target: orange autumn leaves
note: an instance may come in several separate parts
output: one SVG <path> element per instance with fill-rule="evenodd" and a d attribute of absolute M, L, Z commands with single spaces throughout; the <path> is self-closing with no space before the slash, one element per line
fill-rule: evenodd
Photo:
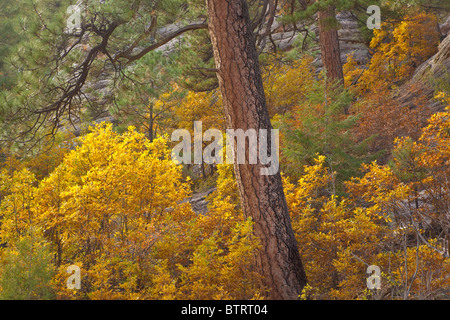
<path fill-rule="evenodd" d="M 437 52 L 440 36 L 436 28 L 437 19 L 434 15 L 425 13 L 405 17 L 403 21 L 395 23 L 383 23 L 381 29 L 375 29 L 370 47 L 373 51 L 373 55 L 367 66 L 358 65 L 351 55 L 344 66 L 345 82 L 346 88 L 358 97 L 358 101 L 354 104 L 353 110 L 362 114 L 355 132 L 355 138 L 359 141 L 371 136 L 376 135 L 372 148 L 375 150 L 392 149 L 395 138 L 399 136 L 410 136 L 417 139 L 420 134 L 419 129 L 425 125 L 427 119 L 431 114 L 430 110 L 424 106 L 430 98 L 424 89 L 425 84 L 418 83 L 410 84 L 406 83 L 413 75 L 416 68 Z"/>

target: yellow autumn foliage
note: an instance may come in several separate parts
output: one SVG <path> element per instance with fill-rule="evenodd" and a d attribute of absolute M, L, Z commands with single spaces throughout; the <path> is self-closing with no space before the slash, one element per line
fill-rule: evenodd
<path fill-rule="evenodd" d="M 193 211 L 187 200 L 191 194 L 191 181 L 183 176 L 181 166 L 172 162 L 169 141 L 162 136 L 150 141 L 132 126 L 122 134 L 115 132 L 112 125 L 100 124 L 83 137 L 72 140 L 75 149 L 62 148 L 53 156 L 44 154 L 27 164 L 12 163 L 0 170 L 0 262 L 2 266 L 17 260 L 19 244 L 33 231 L 40 232 L 47 251 L 41 254 L 45 259 L 29 259 L 43 264 L 49 256 L 55 271 L 48 286 L 58 299 L 259 299 L 266 294 L 254 260 L 254 252 L 261 246 L 253 234 L 253 221 L 243 218 L 233 165 L 217 164 L 216 190 L 209 198 L 208 212 L 200 214 Z M 418 138 L 402 137 L 395 140 L 392 161 L 386 166 L 373 162 L 363 166 L 364 174 L 345 182 L 345 190 L 338 196 L 334 191 L 336 172 L 330 172 L 324 155 L 317 154 L 311 164 L 302 168 L 300 178 L 293 181 L 283 174 L 283 185 L 294 231 L 309 283 L 299 297 L 304 299 L 438 299 L 450 285 L 448 214 L 450 199 L 448 180 L 450 173 L 450 97 L 442 92 L 435 96 L 448 105 L 445 110 L 431 116 Z M 438 40 L 435 30 L 436 18 L 423 12 L 392 27 L 384 23 L 382 29 L 376 31 L 370 47 L 376 51 L 365 72 L 350 55 L 344 68 L 346 87 L 354 85 L 361 96 L 375 91 L 383 93 L 409 77 L 417 66 L 435 52 Z M 272 64 L 264 73 L 264 86 L 271 115 L 282 114 L 294 107 L 305 97 L 315 78 L 310 56 L 296 62 Z M 192 129 L 192 121 L 203 121 L 204 129 L 225 127 L 219 92 L 189 92 L 181 99 L 173 92 L 161 95 L 154 103 L 155 110 L 173 109 L 174 119 L 160 119 L 160 126 Z M 81 268 L 82 284 L 80 290 L 67 289 L 67 267 L 77 265 Z M 381 290 L 367 289 L 368 265 L 380 266 L 381 273 Z"/>
<path fill-rule="evenodd" d="M 307 92 L 312 86 L 315 75 L 314 68 L 312 65 L 313 57 L 309 56 L 306 56 L 298 61 L 295 61 L 291 63 L 279 63 L 275 58 L 271 66 L 272 67 L 266 69 L 263 75 L 264 87 L 269 114 L 272 116 L 276 114 L 283 114 L 292 107 L 298 105 L 305 97 Z"/>
<path fill-rule="evenodd" d="M 252 233 L 252 222 L 243 220 L 236 211 L 231 211 L 228 202 L 218 196 L 208 214 L 200 215 L 193 212 L 189 204 L 184 201 L 190 194 L 189 181 L 183 181 L 181 166 L 173 164 L 167 142 L 162 136 L 151 142 L 133 128 L 122 134 L 115 133 L 110 125 L 99 125 L 80 139 L 75 150 L 70 151 L 53 173 L 38 184 L 33 175 L 27 170 L 17 171 L 11 176 L 2 171 L 2 191 L 8 194 L 2 204 L 3 217 L 1 228 L 2 241 L 12 242 L 32 226 L 38 226 L 51 244 L 57 272 L 52 282 L 58 299 L 182 299 L 187 298 L 206 299 L 225 298 L 248 299 L 260 296 L 258 276 L 253 267 L 253 252 L 258 244 Z M 70 264 L 81 267 L 82 285 L 80 290 L 70 290 L 66 288 L 67 268 Z"/>
<path fill-rule="evenodd" d="M 408 16 L 395 26 L 385 22 L 381 24 L 381 29 L 374 29 L 374 36 L 371 41 L 370 47 L 374 52 L 367 69 L 363 71 L 362 67 L 357 65 L 353 58 L 347 59 L 347 64 L 343 66 L 346 86 L 348 86 L 358 79 L 355 85 L 357 92 L 362 95 L 373 92 L 380 93 L 390 88 L 394 88 L 410 76 L 419 65 L 424 62 L 436 52 L 439 42 L 439 33 L 436 28 L 437 23 L 437 19 L 435 15 L 427 13 L 420 13 L 413 16 Z"/>

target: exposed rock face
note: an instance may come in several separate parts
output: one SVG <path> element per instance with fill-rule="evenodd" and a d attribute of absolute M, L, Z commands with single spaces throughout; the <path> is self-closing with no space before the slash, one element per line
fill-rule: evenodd
<path fill-rule="evenodd" d="M 370 58 L 369 48 L 365 44 L 357 22 L 349 12 L 341 12 L 336 15 L 340 28 L 338 31 L 342 65 L 347 62 L 347 56 L 353 54 L 353 58 L 357 63 L 362 65 L 367 63 Z M 317 46 L 317 57 L 314 62 L 314 64 L 320 71 L 323 66 L 319 48 Z"/>
<path fill-rule="evenodd" d="M 211 188 L 201 192 L 193 194 L 190 198 L 189 198 L 182 202 L 188 201 L 191 204 L 192 210 L 198 214 L 204 214 L 208 212 L 208 208 L 207 206 L 208 204 L 207 197 L 213 193 L 216 189 L 217 188 Z"/>
<path fill-rule="evenodd" d="M 413 81 L 423 81 L 425 76 L 431 76 L 435 78 L 439 78 L 444 76 L 450 72 L 450 33 L 440 44 L 438 48 L 438 52 L 416 69 L 415 73 L 413 77 Z"/>
<path fill-rule="evenodd" d="M 364 42 L 361 32 L 358 27 L 358 24 L 354 17 L 348 12 L 341 12 L 336 15 L 340 28 L 338 32 L 340 42 L 341 58 L 342 62 L 345 63 L 349 54 L 353 53 L 355 60 L 360 64 L 365 64 L 370 57 L 369 49 Z M 292 49 L 297 40 L 305 34 L 295 30 L 292 26 L 283 26 L 275 19 L 272 28 L 272 35 L 271 37 L 276 46 L 276 50 L 287 51 Z M 310 49 L 317 53 L 317 57 L 314 62 L 314 65 L 321 70 L 322 66 L 319 47 L 318 45 Z M 310 29 L 311 33 L 316 34 L 316 43 L 318 43 L 317 35 L 318 33 L 317 26 L 312 26 Z M 266 39 L 269 48 L 273 47 L 272 46 L 270 41 Z M 302 29 L 299 25 L 297 29 Z"/>
<path fill-rule="evenodd" d="M 340 41 L 341 57 L 342 62 L 345 63 L 349 54 L 353 53 L 354 58 L 358 63 L 363 64 L 367 63 L 370 57 L 369 49 L 365 43 L 364 39 L 358 26 L 358 24 L 354 17 L 348 12 L 337 13 L 336 19 L 337 18 L 341 27 L 338 31 Z"/>
<path fill-rule="evenodd" d="M 450 16 L 448 16 L 446 20 L 446 21 L 439 25 L 439 27 L 440 31 L 443 36 L 448 36 L 450 33 Z"/>
<path fill-rule="evenodd" d="M 155 50 L 163 52 L 164 55 L 168 55 L 173 52 L 181 45 L 181 41 L 183 37 L 183 35 L 173 39 L 157 49 Z M 168 35 L 173 32 L 182 27 L 182 25 L 178 24 L 171 24 L 166 26 L 162 27 L 157 30 L 157 34 L 162 38 L 166 37 Z"/>
<path fill-rule="evenodd" d="M 441 102 L 433 99 L 436 89 L 433 83 L 446 82 L 448 83 L 450 76 L 450 32 L 440 44 L 438 48 L 438 52 L 417 68 L 411 80 L 403 86 L 403 89 L 399 91 L 400 93 L 397 98 L 401 103 L 403 105 L 409 105 L 417 93 L 417 91 L 412 91 L 408 89 L 415 84 L 415 88 L 420 88 L 420 95 L 427 97 L 427 107 L 434 112 L 442 111 L 443 107 Z"/>

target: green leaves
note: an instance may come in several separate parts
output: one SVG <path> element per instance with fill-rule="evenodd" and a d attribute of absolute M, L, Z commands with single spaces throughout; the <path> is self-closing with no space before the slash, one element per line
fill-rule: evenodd
<path fill-rule="evenodd" d="M 342 181 L 358 174 L 360 164 L 370 159 L 367 149 L 370 140 L 355 141 L 352 136 L 352 131 L 359 115 L 344 115 L 343 110 L 349 106 L 352 100 L 352 95 L 347 91 L 331 86 L 326 86 L 324 80 L 315 80 L 303 100 L 290 112 L 278 119 L 276 123 L 282 130 L 282 154 L 285 160 L 285 171 L 294 177 L 298 178 L 304 165 L 312 165 L 317 154 L 325 155 L 328 168 L 331 172 L 336 171 L 337 175 L 338 189 Z"/>
<path fill-rule="evenodd" d="M 54 298 L 54 292 L 51 283 L 52 277 L 56 274 L 51 262 L 53 254 L 50 249 L 50 244 L 42 237 L 40 229 L 30 228 L 25 236 L 20 238 L 13 242 L 9 242 L 8 247 L 3 253 L 4 254 L 0 262 L 0 300 L 23 300 L 50 299 Z"/>

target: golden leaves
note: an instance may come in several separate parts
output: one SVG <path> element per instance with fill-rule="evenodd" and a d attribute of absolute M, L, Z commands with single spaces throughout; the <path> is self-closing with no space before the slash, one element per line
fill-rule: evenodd
<path fill-rule="evenodd" d="M 114 132 L 111 125 L 102 124 L 92 128 L 92 132 L 80 138 L 77 148 L 68 153 L 61 164 L 46 178 L 38 183 L 31 172 L 25 169 L 16 171 L 11 177 L 4 169 L 1 177 L 3 198 L 1 233 L 3 241 L 12 241 L 34 225 L 42 228 L 42 233 L 51 241 L 57 272 L 52 283 L 59 299 L 174 299 L 191 297 L 204 299 L 223 298 L 249 299 L 260 296 L 259 278 L 254 268 L 253 253 L 259 245 L 252 233 L 252 221 L 243 221 L 241 213 L 231 199 L 237 199 L 236 188 L 230 188 L 234 183 L 231 170 L 224 164 L 220 169 L 219 192 L 213 195 L 209 212 L 203 215 L 197 215 L 184 200 L 189 197 L 190 189 L 189 183 L 183 181 L 181 166 L 174 164 L 166 140 L 160 136 L 151 142 L 131 126 L 123 135 Z M 81 290 L 68 290 L 65 286 L 67 265 L 79 265 L 82 275 Z"/>
<path fill-rule="evenodd" d="M 361 76 L 356 85 L 357 91 L 361 94 L 379 93 L 394 86 L 409 77 L 420 64 L 437 52 L 437 47 L 439 43 L 439 34 L 436 28 L 437 20 L 436 16 L 426 13 L 420 13 L 416 15 L 407 17 L 397 25 L 391 25 L 387 23 L 382 23 L 381 29 L 375 29 L 373 38 L 369 47 L 375 51 L 369 65 L 367 70 L 361 73 Z M 357 73 L 361 70 L 356 64 L 353 59 L 350 58 L 344 67 L 347 86 L 355 79 Z"/>

